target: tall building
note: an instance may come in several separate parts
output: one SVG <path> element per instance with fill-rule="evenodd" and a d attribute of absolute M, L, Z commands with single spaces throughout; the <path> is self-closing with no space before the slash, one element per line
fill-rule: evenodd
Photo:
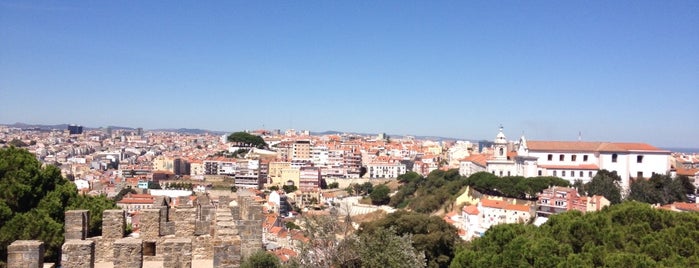
<path fill-rule="evenodd" d="M 80 125 L 74 125 L 72 124 L 68 126 L 68 128 L 69 134 L 73 135 L 78 134 L 82 134 L 83 132 L 83 127 Z"/>

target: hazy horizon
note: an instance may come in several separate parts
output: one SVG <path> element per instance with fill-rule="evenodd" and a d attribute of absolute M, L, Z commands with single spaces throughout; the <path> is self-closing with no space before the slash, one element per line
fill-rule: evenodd
<path fill-rule="evenodd" d="M 577 140 L 580 132 L 584 140 L 642 142 L 661 147 L 698 147 L 699 115 L 699 2 L 695 1 L 439 2 L 367 1 L 335 2 L 230 1 L 215 2 L 88 2 L 0 1 L 0 121 L 10 123 L 52 124 L 67 122 L 88 126 L 126 125 L 151 129 L 184 128 L 216 130 L 297 129 L 492 139 L 502 124 L 509 140 L 523 135 L 532 140 Z"/>

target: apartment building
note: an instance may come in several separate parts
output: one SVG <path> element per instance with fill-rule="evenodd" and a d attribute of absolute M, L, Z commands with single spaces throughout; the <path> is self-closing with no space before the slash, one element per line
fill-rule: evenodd
<path fill-rule="evenodd" d="M 369 178 L 396 178 L 401 175 L 406 173 L 407 169 L 405 164 L 399 163 L 370 163 L 366 165 L 367 171 L 366 176 Z"/>
<path fill-rule="evenodd" d="M 567 187 L 558 187 L 554 186 L 544 190 L 538 196 L 536 216 L 543 217 L 547 217 L 551 215 L 573 210 L 584 212 L 598 211 L 605 207 L 610 205 L 610 201 L 605 198 L 606 197 L 596 195 L 591 197 L 583 196 L 579 195 L 576 189 Z"/>

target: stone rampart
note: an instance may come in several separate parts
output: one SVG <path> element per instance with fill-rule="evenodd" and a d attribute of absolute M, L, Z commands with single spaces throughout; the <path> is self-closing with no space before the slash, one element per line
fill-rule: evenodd
<path fill-rule="evenodd" d="M 44 264 L 43 259 L 45 249 L 43 241 L 33 240 L 18 240 L 8 246 L 8 251 L 7 268 L 42 268 Z"/>
<path fill-rule="evenodd" d="M 71 210 L 65 212 L 65 227 L 64 236 L 66 241 L 72 239 L 83 240 L 88 237 L 89 221 L 89 210 Z"/>
<path fill-rule="evenodd" d="M 95 242 L 88 240 L 81 240 L 71 239 L 73 240 L 67 240 L 62 247 L 61 268 L 94 268 L 95 262 Z"/>

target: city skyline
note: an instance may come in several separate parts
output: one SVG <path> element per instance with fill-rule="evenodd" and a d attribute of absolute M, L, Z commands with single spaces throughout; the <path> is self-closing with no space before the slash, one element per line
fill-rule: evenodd
<path fill-rule="evenodd" d="M 699 147 L 696 99 L 699 94 L 699 3 L 691 1 L 566 2 L 502 3 L 346 2 L 257 2 L 175 3 L 167 2 L 125 3 L 0 1 L 0 123 L 60 124 L 71 123 L 92 127 L 115 125 L 150 129 L 171 128 L 194 128 L 218 131 L 266 129 L 331 130 L 350 132 L 462 138 L 491 140 L 501 123 L 510 141 L 522 135 L 534 140 L 568 140 L 607 141 L 644 142 L 663 147 Z"/>

